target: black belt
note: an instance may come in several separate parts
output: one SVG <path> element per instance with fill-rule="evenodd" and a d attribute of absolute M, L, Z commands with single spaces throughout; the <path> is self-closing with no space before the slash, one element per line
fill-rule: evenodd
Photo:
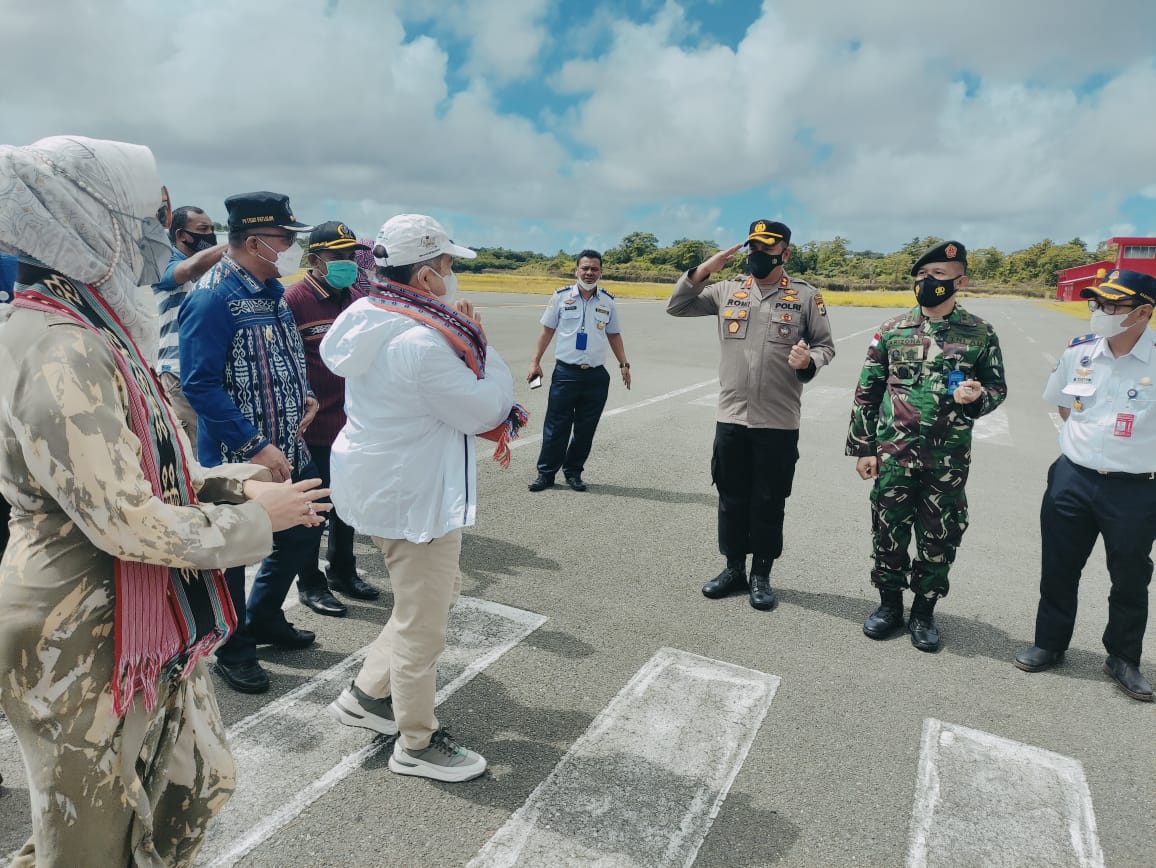
<path fill-rule="evenodd" d="M 556 364 L 570 369 L 589 370 L 604 367 L 601 365 L 596 366 L 587 364 L 578 364 L 568 363 L 561 361 L 556 361 Z"/>
<path fill-rule="evenodd" d="M 1072 461 L 1065 456 L 1064 457 L 1067 461 L 1079 470 L 1105 478 L 1131 480 L 1132 481 L 1156 481 L 1156 472 L 1135 473 L 1125 472 L 1100 470 L 1089 468 Z"/>

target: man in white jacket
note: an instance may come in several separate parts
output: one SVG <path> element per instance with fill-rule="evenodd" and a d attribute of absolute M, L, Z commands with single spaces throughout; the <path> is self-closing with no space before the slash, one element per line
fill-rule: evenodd
<path fill-rule="evenodd" d="M 448 614 L 460 591 L 459 560 L 463 528 L 476 523 L 475 437 L 506 421 L 514 401 L 511 372 L 492 346 L 487 348 L 477 315 L 469 301 L 457 300 L 452 257 L 474 258 L 474 251 L 454 244 L 433 218 L 407 214 L 391 218 L 378 233 L 374 255 L 378 268 L 371 296 L 354 303 L 337 317 L 319 348 L 325 365 L 345 380 L 347 422 L 334 443 L 330 457 L 334 508 L 358 531 L 370 535 L 384 555 L 394 593 L 393 613 L 351 685 L 328 708 L 337 721 L 398 737 L 388 764 L 393 772 L 447 781 L 465 781 L 485 772 L 485 758 L 455 743 L 434 714 L 436 663 L 445 647 Z"/>

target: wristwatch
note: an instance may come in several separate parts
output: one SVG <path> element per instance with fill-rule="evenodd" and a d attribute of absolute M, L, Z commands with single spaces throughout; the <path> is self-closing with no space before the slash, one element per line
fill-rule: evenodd
<path fill-rule="evenodd" d="M 630 366 L 629 362 L 624 362 L 619 365 L 620 369 L 628 369 L 631 367 Z"/>

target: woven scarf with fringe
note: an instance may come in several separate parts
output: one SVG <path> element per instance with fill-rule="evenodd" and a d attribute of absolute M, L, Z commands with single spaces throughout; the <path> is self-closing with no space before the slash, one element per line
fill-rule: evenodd
<path fill-rule="evenodd" d="M 380 309 L 404 315 L 441 334 L 478 379 L 482 379 L 485 373 L 486 341 L 483 330 L 475 322 L 432 297 L 402 285 L 371 278 L 369 301 Z M 507 418 L 493 429 L 478 436 L 497 443 L 493 457 L 503 468 L 508 468 L 511 461 L 510 442 L 517 439 L 520 429 L 528 423 L 529 415 L 523 405 L 514 404 Z"/>
<path fill-rule="evenodd" d="M 236 615 L 221 571 L 182 569 L 115 559 L 115 656 L 112 689 L 115 714 L 123 717 L 137 693 L 142 694 L 146 709 L 151 711 L 157 702 L 157 682 L 163 673 L 186 677 L 194 665 L 236 628 Z M 155 496 L 170 505 L 192 505 L 197 503 L 176 421 L 160 387 L 138 347 L 115 313 L 92 288 L 54 274 L 38 284 L 17 287 L 13 306 L 64 316 L 104 338 L 127 387 L 129 426 L 141 443 L 142 470 Z"/>

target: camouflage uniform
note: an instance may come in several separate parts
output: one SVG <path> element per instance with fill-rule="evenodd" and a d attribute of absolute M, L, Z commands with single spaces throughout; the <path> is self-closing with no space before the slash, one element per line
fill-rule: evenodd
<path fill-rule="evenodd" d="M 858 457 L 878 456 L 878 475 L 871 493 L 874 559 L 872 583 L 885 591 L 906 588 L 910 563 L 908 548 L 914 524 L 917 552 L 911 583 L 912 590 L 923 596 L 945 596 L 949 590 L 948 573 L 967 524 L 966 481 L 970 462 L 972 428 L 976 419 L 994 410 L 1007 397 L 1003 361 L 997 337 L 990 324 L 956 305 L 946 317 L 932 321 L 917 307 L 884 323 L 870 345 L 855 394 L 845 454 Z M 957 404 L 948 392 L 947 380 L 954 369 L 983 386 L 980 398 L 968 405 Z"/>
<path fill-rule="evenodd" d="M 209 470 L 189 465 L 202 504 L 175 508 L 154 497 L 140 466 L 140 445 L 126 421 L 126 390 L 109 348 L 101 338 L 63 318 L 17 309 L 0 329 L 0 494 L 12 502 L 12 536 L 0 566 L 0 702 L 17 736 L 28 773 L 33 833 L 13 865 L 112 865 L 163 866 L 191 864 L 207 824 L 233 792 L 235 772 L 213 690 L 200 663 L 184 681 L 161 676 L 155 709 L 146 712 L 140 694 L 122 719 L 113 714 L 111 687 L 115 640 L 114 557 L 201 569 L 259 561 L 272 547 L 272 528 L 266 512 L 258 503 L 243 503 L 243 481 L 268 474 L 256 465 L 226 465 Z"/>

